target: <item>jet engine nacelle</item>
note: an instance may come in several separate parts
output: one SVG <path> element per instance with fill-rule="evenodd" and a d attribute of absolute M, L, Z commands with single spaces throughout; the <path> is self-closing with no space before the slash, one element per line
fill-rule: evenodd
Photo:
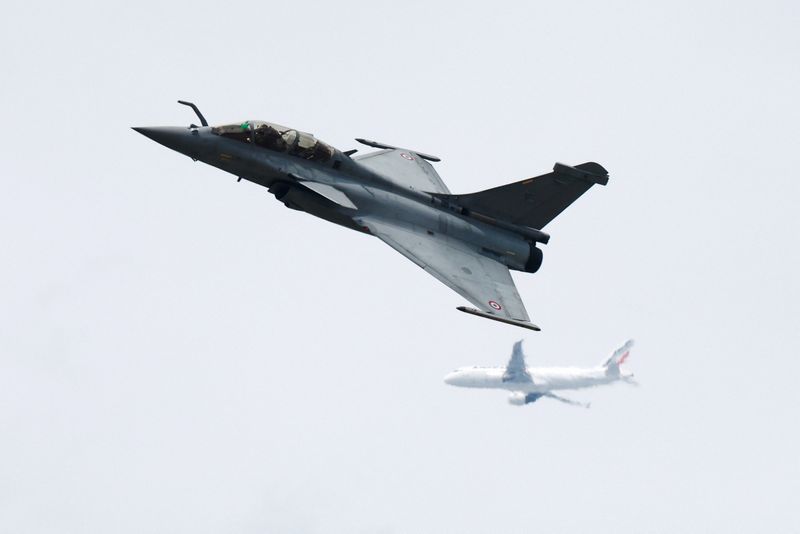
<path fill-rule="evenodd" d="M 509 396 L 508 401 L 511 405 L 522 406 L 526 404 L 526 394 L 522 392 L 512 392 Z"/>
<path fill-rule="evenodd" d="M 538 271 L 541 266 L 543 259 L 543 251 L 534 245 L 536 244 L 532 243 L 530 245 L 530 251 L 528 259 L 526 262 L 524 270 L 525 272 L 534 273 Z"/>
<path fill-rule="evenodd" d="M 283 182 L 276 182 L 269 188 L 269 192 L 275 195 L 276 199 L 280 201 L 288 208 L 300 211 L 304 211 L 314 213 L 316 207 L 319 203 L 317 196 L 306 189 Z"/>
<path fill-rule="evenodd" d="M 519 406 L 532 403 L 541 398 L 544 394 L 540 393 L 536 393 L 512 392 L 509 396 L 508 400 L 510 404 Z"/>
<path fill-rule="evenodd" d="M 291 203 L 291 197 L 296 195 L 296 193 L 291 185 L 283 182 L 274 182 L 269 188 L 269 192 L 275 195 L 276 199 L 284 203 L 288 207 L 295 209 L 299 209 Z M 295 195 L 290 195 L 290 193 L 295 193 Z"/>

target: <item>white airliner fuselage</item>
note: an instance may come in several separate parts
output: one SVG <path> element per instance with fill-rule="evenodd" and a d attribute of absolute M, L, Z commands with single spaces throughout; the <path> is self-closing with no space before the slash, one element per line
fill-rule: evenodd
<path fill-rule="evenodd" d="M 562 367 L 539 368 L 526 366 L 521 348 L 521 342 L 516 342 L 509 364 L 505 367 L 470 367 L 460 368 L 448 374 L 444 380 L 447 384 L 461 387 L 476 388 L 501 389 L 511 391 L 509 402 L 516 405 L 524 405 L 535 401 L 544 396 L 572 404 L 580 404 L 555 395 L 553 391 L 585 388 L 608 384 L 619 381 L 633 383 L 633 374 L 619 367 L 628 357 L 633 341 L 629 340 L 598 366 L 590 368 Z"/>

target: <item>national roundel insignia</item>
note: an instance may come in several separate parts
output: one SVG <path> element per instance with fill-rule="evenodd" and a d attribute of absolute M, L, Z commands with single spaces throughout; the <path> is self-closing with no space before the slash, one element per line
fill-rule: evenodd
<path fill-rule="evenodd" d="M 400 156 L 409 161 L 413 161 L 414 159 L 414 157 L 406 153 L 401 153 Z"/>
<path fill-rule="evenodd" d="M 498 303 L 495 301 L 491 300 L 488 302 L 489 306 L 498 311 L 502 309 L 502 306 Z"/>

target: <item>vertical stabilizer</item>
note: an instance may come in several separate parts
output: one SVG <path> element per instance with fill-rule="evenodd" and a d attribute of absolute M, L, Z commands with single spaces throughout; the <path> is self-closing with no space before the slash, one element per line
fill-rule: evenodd
<path fill-rule="evenodd" d="M 620 374 L 620 365 L 626 361 L 634 344 L 634 340 L 630 339 L 618 348 L 602 363 L 602 367 L 606 369 L 606 373 L 617 376 Z"/>
<path fill-rule="evenodd" d="M 522 339 L 514 344 L 511 356 L 503 376 L 503 382 L 527 382 L 531 381 L 531 377 L 526 367 L 525 358 L 522 348 Z"/>

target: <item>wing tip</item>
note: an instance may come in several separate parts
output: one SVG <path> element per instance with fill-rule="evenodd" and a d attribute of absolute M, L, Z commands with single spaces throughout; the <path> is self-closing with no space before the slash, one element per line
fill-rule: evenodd
<path fill-rule="evenodd" d="M 542 331 L 539 326 L 528 321 L 525 321 L 500 317 L 487 312 L 465 306 L 458 306 L 456 309 L 465 313 L 504 323 L 536 331 Z"/>
<path fill-rule="evenodd" d="M 440 158 L 436 156 L 405 148 L 400 147 L 364 138 L 355 138 L 355 141 L 370 147 L 382 149 L 407 150 L 408 152 L 412 152 L 424 159 L 433 162 L 441 162 Z"/>

